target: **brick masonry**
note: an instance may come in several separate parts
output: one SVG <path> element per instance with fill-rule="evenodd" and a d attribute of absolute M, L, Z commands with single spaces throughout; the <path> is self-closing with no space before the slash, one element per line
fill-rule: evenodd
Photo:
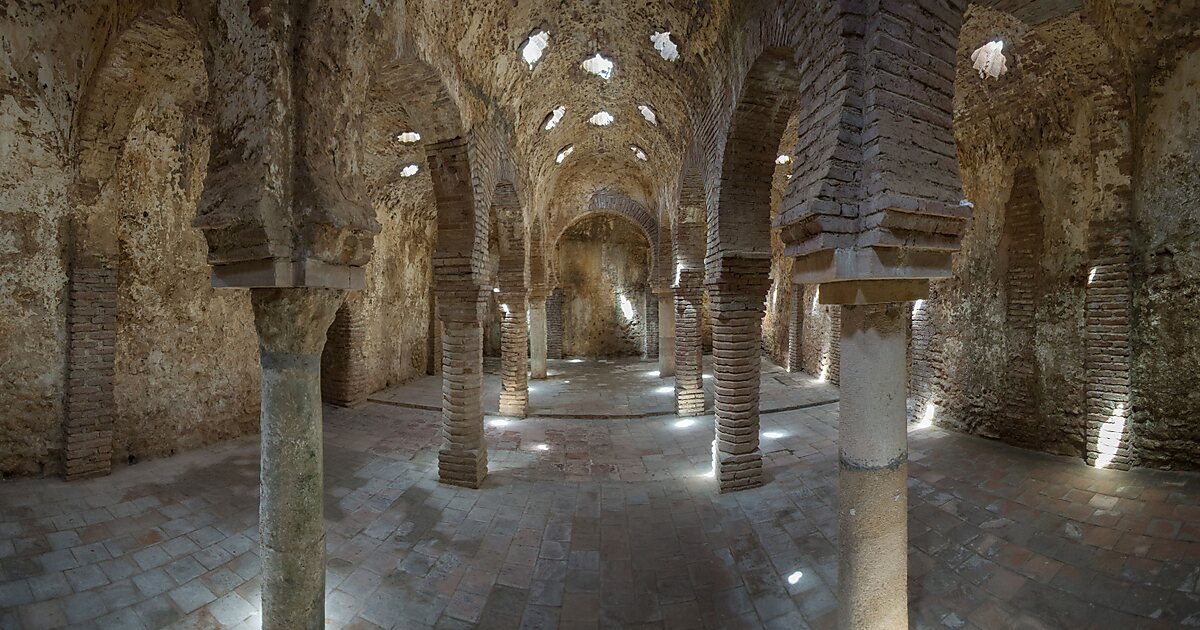
<path fill-rule="evenodd" d="M 68 347 L 67 381 L 65 390 L 66 406 L 63 425 L 64 453 L 64 474 L 67 481 L 108 474 L 111 468 L 113 448 L 113 427 L 116 413 L 113 387 L 114 377 L 117 299 L 117 273 L 107 261 L 88 260 L 77 262 L 70 271 L 69 298 L 67 313 Z"/>
<path fill-rule="evenodd" d="M 1006 209 L 1004 236 L 1006 242 L 1007 264 L 1005 271 L 1005 308 L 1008 349 L 1006 369 L 1007 399 L 1003 409 L 1005 421 L 1001 428 L 1006 439 L 1020 444 L 1036 444 L 1040 436 L 1038 426 L 1040 379 L 1039 362 L 1036 355 L 1037 337 L 1037 310 L 1040 293 L 1041 262 L 1043 235 L 1042 203 L 1038 193 L 1036 177 L 1032 170 L 1022 169 L 1015 172 L 1013 189 Z"/>
<path fill-rule="evenodd" d="M 562 315 L 563 293 L 562 288 L 555 288 L 546 299 L 547 321 L 547 355 L 549 359 L 563 359 L 563 319 Z"/>
<path fill-rule="evenodd" d="M 647 288 L 645 292 L 644 340 L 644 358 L 649 359 L 657 359 L 659 354 L 659 326 L 658 299 L 652 288 Z"/>
<path fill-rule="evenodd" d="M 788 299 L 788 340 L 786 368 L 789 372 L 795 373 L 803 370 L 803 329 L 805 320 L 804 313 L 806 306 L 804 302 L 804 292 L 801 286 L 793 285 Z"/>
<path fill-rule="evenodd" d="M 321 358 L 321 386 L 322 398 L 327 402 L 341 406 L 354 406 L 364 401 L 371 392 L 364 348 L 367 323 L 352 294 L 338 309 L 333 322 L 327 332 L 326 344 Z"/>

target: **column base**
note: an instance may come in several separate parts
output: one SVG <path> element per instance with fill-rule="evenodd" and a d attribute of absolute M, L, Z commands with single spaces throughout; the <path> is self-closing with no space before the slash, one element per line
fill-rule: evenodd
<path fill-rule="evenodd" d="M 487 454 L 486 449 L 469 450 L 453 450 L 441 449 L 439 453 L 439 482 L 446 484 L 476 489 L 480 488 L 487 474 Z"/>
<path fill-rule="evenodd" d="M 499 415 L 503 416 L 519 418 L 526 418 L 528 411 L 528 407 L 527 403 L 519 402 L 508 402 L 501 400 L 499 404 Z"/>
<path fill-rule="evenodd" d="M 676 413 L 680 416 L 698 416 L 704 414 L 705 403 L 703 390 L 696 392 L 684 392 L 676 394 Z"/>
<path fill-rule="evenodd" d="M 718 447 L 717 441 L 713 441 L 713 470 L 719 484 L 719 489 L 722 493 L 763 486 L 763 461 L 761 448 L 756 448 L 750 452 L 739 454 L 733 454 L 722 452 Z"/>

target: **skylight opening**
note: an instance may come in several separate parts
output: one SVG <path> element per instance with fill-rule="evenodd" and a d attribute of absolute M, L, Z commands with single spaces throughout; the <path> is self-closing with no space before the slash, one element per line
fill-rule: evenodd
<path fill-rule="evenodd" d="M 677 61 L 679 57 L 677 44 L 671 39 L 671 35 L 668 30 L 663 32 L 656 32 L 650 37 L 650 41 L 653 43 L 655 50 L 659 52 L 660 56 L 667 61 Z"/>
<path fill-rule="evenodd" d="M 544 120 L 543 125 L 543 129 L 548 131 L 556 127 L 564 115 L 566 110 L 565 106 L 559 105 L 550 112 Z"/>
<path fill-rule="evenodd" d="M 542 56 L 545 50 L 548 46 L 549 33 L 545 31 L 539 31 L 531 35 L 520 51 L 523 59 L 531 71 Z"/>
<path fill-rule="evenodd" d="M 631 145 L 630 148 L 633 152 L 637 160 L 644 161 L 648 160 L 646 153 L 639 147 L 635 145 Z"/>
<path fill-rule="evenodd" d="M 614 65 L 610 59 L 603 57 L 599 52 L 593 57 L 588 59 L 581 63 L 581 68 L 590 73 L 598 76 L 606 80 L 610 80 Z"/>
<path fill-rule="evenodd" d="M 1007 71 L 1006 60 L 1002 52 L 1004 43 L 1000 39 L 983 45 L 972 53 L 973 68 L 978 71 L 981 79 L 985 79 L 990 76 L 997 79 Z"/>
<path fill-rule="evenodd" d="M 657 125 L 658 123 L 656 114 L 652 108 L 647 105 L 639 105 L 638 108 L 641 114 L 646 121 L 653 125 Z"/>
<path fill-rule="evenodd" d="M 419 142 L 421 139 L 421 134 L 415 131 L 404 131 L 395 136 L 396 141 L 405 144 L 413 144 Z"/>
<path fill-rule="evenodd" d="M 400 176 L 406 178 L 411 177 L 417 174 L 420 169 L 419 165 L 415 164 L 410 164 L 403 168 L 400 172 Z"/>
<path fill-rule="evenodd" d="M 598 126 L 608 126 L 614 121 L 614 117 L 606 111 L 602 110 L 592 116 L 589 120 L 590 124 Z"/>
<path fill-rule="evenodd" d="M 560 164 L 572 153 L 574 149 L 573 145 L 568 145 L 560 150 L 557 155 L 555 159 L 556 163 Z"/>
<path fill-rule="evenodd" d="M 791 156 L 784 154 L 778 156 L 775 161 L 776 165 L 781 165 L 786 164 L 791 161 Z"/>

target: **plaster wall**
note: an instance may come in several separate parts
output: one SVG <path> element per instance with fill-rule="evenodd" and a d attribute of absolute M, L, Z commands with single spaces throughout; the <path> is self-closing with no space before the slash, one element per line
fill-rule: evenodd
<path fill-rule="evenodd" d="M 646 289 L 649 278 L 649 248 L 645 237 L 637 227 L 627 220 L 610 215 L 598 215 L 581 220 L 566 231 L 559 243 L 559 285 L 563 290 L 563 356 L 611 357 L 640 355 L 643 344 Z M 627 299 L 633 317 L 626 317 L 622 307 L 621 296 Z"/>

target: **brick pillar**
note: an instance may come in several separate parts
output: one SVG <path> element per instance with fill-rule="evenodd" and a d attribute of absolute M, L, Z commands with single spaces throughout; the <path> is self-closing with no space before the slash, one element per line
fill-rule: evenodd
<path fill-rule="evenodd" d="M 69 348 L 63 429 L 65 445 L 64 454 L 64 475 L 67 481 L 108 474 L 111 468 L 115 406 L 113 387 L 115 352 L 117 296 L 117 273 L 106 261 L 87 260 L 77 262 L 71 269 L 67 315 L 68 342 Z"/>
<path fill-rule="evenodd" d="M 563 321 L 562 317 L 563 293 L 562 288 L 555 288 L 551 293 L 546 302 L 547 340 L 547 359 L 563 359 Z"/>
<path fill-rule="evenodd" d="M 675 288 L 675 393 L 677 413 L 682 416 L 703 414 L 705 403 L 703 384 L 703 354 L 701 330 L 701 317 L 703 306 L 704 291 L 702 283 L 702 271 L 683 271 Z"/>
<path fill-rule="evenodd" d="M 529 326 L 530 366 L 530 374 L 533 379 L 547 379 L 547 295 L 544 291 L 531 291 L 530 295 L 529 312 L 530 322 Z"/>
<path fill-rule="evenodd" d="M 437 315 L 437 296 L 431 290 L 429 305 L 429 325 L 427 337 L 427 358 L 426 375 L 440 375 L 442 366 L 442 323 Z"/>
<path fill-rule="evenodd" d="M 652 289 L 648 288 L 645 292 L 645 309 L 644 354 L 646 359 L 657 359 L 659 354 L 659 335 L 658 328 L 659 324 L 658 307 L 658 300 Z"/>
<path fill-rule="evenodd" d="M 794 373 L 803 371 L 802 356 L 804 309 L 804 289 L 803 285 L 792 284 L 789 304 L 787 372 Z"/>
<path fill-rule="evenodd" d="M 713 332 L 716 432 L 713 448 L 714 470 L 722 492 L 762 486 L 762 455 L 759 445 L 759 410 L 762 321 L 765 310 L 764 300 L 770 284 L 768 273 L 769 259 L 724 260 L 720 278 L 708 284 Z"/>
<path fill-rule="evenodd" d="M 508 293 L 499 293 L 498 298 L 502 314 L 501 329 L 501 388 L 499 404 L 499 415 L 518 417 L 525 417 L 528 409 L 528 397 L 529 342 L 527 309 L 528 305 L 526 294 Z"/>
<path fill-rule="evenodd" d="M 658 303 L 659 363 L 660 377 L 671 377 L 675 376 L 676 342 L 676 332 L 674 296 L 671 288 L 655 290 Z"/>
<path fill-rule="evenodd" d="M 1129 469 L 1133 462 L 1129 426 L 1131 415 L 1131 316 L 1132 312 L 1131 267 L 1132 252 L 1128 227 L 1124 225 L 1109 229 L 1102 225 L 1092 225 L 1095 235 L 1091 237 L 1089 268 L 1085 295 L 1085 370 L 1087 407 L 1086 458 L 1088 464 L 1100 468 Z"/>
<path fill-rule="evenodd" d="M 483 429 L 482 385 L 483 373 L 483 314 L 488 296 L 483 288 L 466 286 L 457 291 L 445 286 L 439 291 L 438 302 L 439 318 L 442 322 L 443 428 L 443 442 L 439 454 L 439 479 L 442 483 L 478 488 L 487 474 L 487 455 Z"/>
<path fill-rule="evenodd" d="M 356 301 L 351 296 L 340 306 L 328 331 L 324 350 L 321 357 L 321 390 L 324 401 L 336 405 L 350 407 L 364 402 L 370 393 L 364 348 L 367 324 L 366 319 Z"/>
<path fill-rule="evenodd" d="M 834 304 L 830 309 L 830 337 L 828 355 L 828 362 L 826 378 L 832 385 L 840 385 L 841 359 L 842 319 L 842 307 Z"/>

